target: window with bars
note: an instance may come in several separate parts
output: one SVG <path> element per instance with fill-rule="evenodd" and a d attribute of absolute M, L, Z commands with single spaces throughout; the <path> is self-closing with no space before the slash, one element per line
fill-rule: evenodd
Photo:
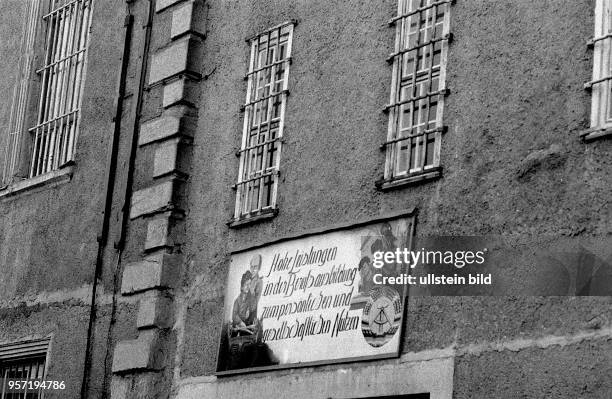
<path fill-rule="evenodd" d="M 22 71 L 14 92 L 8 134 L 2 180 L 3 185 L 10 183 L 15 176 L 31 178 L 58 169 L 72 161 L 79 129 L 81 100 L 91 19 L 92 0 L 36 0 L 27 3 L 27 23 L 24 29 L 25 42 L 21 44 L 26 54 L 21 63 Z M 37 85 L 30 85 L 31 80 L 30 71 L 35 50 L 44 41 L 42 64 L 35 70 Z M 28 116 L 29 95 L 36 98 L 36 112 L 35 119 Z M 25 123 L 31 123 L 31 127 L 24 133 Z M 27 167 L 22 166 L 27 161 Z M 26 150 L 21 149 L 25 144 Z M 23 157 L 29 158 L 24 162 Z"/>
<path fill-rule="evenodd" d="M 3 390 L 0 394 L 0 399 L 37 399 L 42 397 L 40 389 L 30 389 L 27 386 L 22 389 L 10 389 L 8 381 L 12 380 L 16 381 L 31 380 L 42 380 L 44 375 L 45 357 L 39 357 L 23 360 L 10 362 L 0 365 L 0 372 L 2 377 L 3 385 L 2 383 Z"/>
<path fill-rule="evenodd" d="M 387 59 L 393 66 L 390 102 L 385 108 L 389 115 L 387 140 L 383 145 L 386 151 L 386 163 L 384 179 L 378 183 L 383 189 L 440 175 L 440 155 L 441 139 L 444 128 L 442 118 L 446 91 L 445 81 L 448 43 L 451 37 L 449 30 L 450 10 L 450 0 L 443 1 L 429 0 L 398 0 L 398 15 L 388 23 L 396 26 L 396 37 L 394 53 Z"/>
<path fill-rule="evenodd" d="M 593 57 L 594 58 L 592 80 L 585 84 L 585 89 L 591 90 L 592 97 L 590 129 L 582 133 L 583 138 L 587 140 L 595 139 L 612 133 L 612 81 L 612 0 L 596 0 L 595 10 L 594 37 L 588 42 L 588 46 L 593 48 L 594 52 Z"/>
<path fill-rule="evenodd" d="M 248 83 L 246 101 L 244 108 L 245 112 L 241 147 L 238 153 L 240 158 L 239 175 L 236 185 L 237 197 L 233 222 L 238 223 L 261 215 L 273 215 L 276 211 L 276 199 L 278 186 L 279 166 L 284 124 L 286 103 L 288 94 L 288 80 L 291 56 L 291 50 L 294 22 L 288 22 L 267 31 L 250 40 L 251 51 L 249 69 L 246 78 Z"/>
<path fill-rule="evenodd" d="M 23 342 L 8 345 L 0 346 L 0 399 L 37 399 L 42 397 L 41 390 L 32 390 L 27 386 L 22 389 L 10 389 L 9 381 L 38 380 L 42 380 L 45 376 L 46 355 L 49 343 L 48 339 L 43 340 Z"/>

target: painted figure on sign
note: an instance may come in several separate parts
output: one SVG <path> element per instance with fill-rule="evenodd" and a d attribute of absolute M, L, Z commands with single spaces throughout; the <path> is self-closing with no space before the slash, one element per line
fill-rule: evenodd
<path fill-rule="evenodd" d="M 380 230 L 381 237 L 374 242 L 371 247 L 371 253 L 373 254 L 377 252 L 395 252 L 398 247 L 397 239 L 394 234 L 391 226 L 387 221 L 381 225 Z M 395 262 L 389 263 L 385 262 L 383 267 L 381 270 L 383 276 L 397 276 L 401 271 L 401 266 Z"/>
<path fill-rule="evenodd" d="M 373 275 L 374 275 L 371 264 L 370 257 L 364 256 L 360 261 L 358 268 L 360 277 L 359 288 L 360 293 L 366 294 L 372 289 L 374 284 L 373 281 Z"/>
<path fill-rule="evenodd" d="M 240 335 L 247 334 L 252 335 L 255 331 L 256 327 L 253 323 L 254 318 L 252 312 L 252 302 L 250 294 L 250 289 L 252 278 L 251 271 L 246 271 L 242 276 L 241 280 L 240 291 L 234 302 L 232 314 L 232 335 Z"/>
<path fill-rule="evenodd" d="M 261 266 L 261 255 L 255 255 L 250 262 L 250 270 L 243 273 L 240 284 L 240 292 L 234 302 L 228 337 L 229 351 L 229 369 L 256 367 L 278 364 L 278 360 L 268 346 L 262 339 L 262 323 L 257 317 L 257 306 L 262 290 L 263 282 L 258 273 Z"/>
<path fill-rule="evenodd" d="M 257 319 L 257 313 L 258 303 L 260 299 L 262 293 L 263 285 L 263 279 L 259 274 L 261 267 L 262 259 L 261 255 L 257 254 L 252 257 L 250 261 L 250 265 L 251 281 L 249 291 L 249 299 L 251 303 L 251 315 L 250 319 L 251 323 L 254 319 Z"/>

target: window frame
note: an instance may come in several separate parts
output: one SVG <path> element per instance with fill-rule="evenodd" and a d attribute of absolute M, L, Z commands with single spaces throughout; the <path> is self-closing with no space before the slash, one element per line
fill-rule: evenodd
<path fill-rule="evenodd" d="M 29 366 L 28 379 L 32 379 L 32 365 L 36 364 L 36 379 L 43 379 L 47 376 L 48 362 L 48 358 L 50 343 L 50 338 L 34 340 L 23 341 L 0 345 L 0 399 L 4 399 L 5 394 L 11 394 L 3 390 L 6 388 L 6 380 L 11 378 L 7 374 L 12 370 L 18 371 L 17 367 Z M 37 397 L 42 398 L 44 393 L 40 390 Z M 20 394 L 26 393 L 30 394 L 35 392 L 19 392 Z M 42 371 L 38 368 L 42 365 Z M 21 379 L 24 377 L 17 377 Z"/>
<path fill-rule="evenodd" d="M 80 127 L 82 102 L 87 71 L 88 55 L 91 38 L 91 29 L 95 0 L 39 0 L 29 3 L 24 31 L 33 36 L 26 44 L 27 58 L 22 64 L 22 76 L 16 83 L 12 106 L 17 109 L 8 127 L 1 185 L 10 189 L 20 186 L 28 187 L 27 180 L 53 179 L 61 169 L 68 168 L 73 164 Z M 35 58 L 42 60 L 33 66 Z"/>
<path fill-rule="evenodd" d="M 612 0 L 596 0 L 594 15 L 594 37 L 586 43 L 593 49 L 593 57 L 592 80 L 584 84 L 585 89 L 591 92 L 590 128 L 580 133 L 584 141 L 588 141 L 607 136 L 612 135 Z"/>
<path fill-rule="evenodd" d="M 452 37 L 450 30 L 450 20 L 451 0 L 424 0 L 426 5 L 417 4 L 416 8 L 412 8 L 414 0 L 398 0 L 397 15 L 388 22 L 396 27 L 394 53 L 389 56 L 388 61 L 392 63 L 392 74 L 390 96 L 390 103 L 384 108 L 388 115 L 387 141 L 381 146 L 386 151 L 384 176 L 377 184 L 378 188 L 384 190 L 439 177 L 441 176 L 440 156 L 442 135 L 446 130 L 443 121 L 445 98 L 449 92 L 446 86 L 446 72 L 448 61 L 448 45 Z M 406 167 L 400 167 L 401 155 L 400 143 L 408 140 L 410 149 L 404 158 Z M 407 107 L 410 107 L 409 116 L 411 120 L 406 128 L 402 128 L 402 115 Z M 440 7 L 445 7 L 442 22 L 438 23 L 437 19 Z M 416 31 L 411 31 L 410 20 L 417 19 Z M 433 37 L 428 29 L 430 13 L 433 27 Z M 405 73 L 404 68 L 410 64 L 414 65 L 410 74 Z M 426 104 L 425 112 L 426 120 L 421 120 L 423 104 Z M 411 43 L 410 34 L 417 34 L 416 43 Z M 408 99 L 402 96 L 404 90 L 411 90 Z M 435 118 L 429 117 L 433 104 L 435 108 Z M 438 52 L 439 52 L 439 64 L 433 64 Z M 425 26 L 421 25 L 423 12 L 425 16 Z M 421 69 L 417 66 L 427 63 L 428 67 Z M 437 89 L 433 90 L 433 82 L 437 79 Z M 401 131 L 410 131 L 406 136 Z M 436 26 L 441 25 L 441 32 Z M 416 113 L 417 121 L 413 122 Z"/>
<path fill-rule="evenodd" d="M 233 227 L 263 219 L 273 217 L 278 213 L 277 198 L 287 99 L 289 94 L 288 85 L 292 55 L 293 35 L 296 21 L 292 20 L 275 26 L 247 40 L 250 48 L 249 65 L 245 78 L 247 82 L 247 92 L 244 106 L 243 129 L 240 150 L 236 151 L 239 158 L 238 180 L 233 187 L 236 191 L 236 199 L 233 218 L 228 225 Z M 282 73 L 282 78 L 278 78 L 278 73 Z M 254 197 L 258 198 L 253 206 Z M 266 184 L 268 189 L 261 189 Z M 261 118 L 265 113 L 265 119 Z"/>
<path fill-rule="evenodd" d="M 24 15 L 25 19 L 22 25 L 22 40 L 20 48 L 19 72 L 13 88 L 10 117 L 6 129 L 3 133 L 4 140 L 0 141 L 5 145 L 3 149 L 4 155 L 2 173 L 0 177 L 0 189 L 11 184 L 18 178 L 25 179 L 26 174 L 23 160 L 29 156 L 24 133 L 29 128 L 31 114 L 30 109 L 34 95 L 32 95 L 33 88 L 36 84 L 35 75 L 32 70 L 36 56 L 40 54 L 36 40 L 40 37 L 41 26 L 39 22 L 41 1 L 31 1 L 26 3 Z"/>

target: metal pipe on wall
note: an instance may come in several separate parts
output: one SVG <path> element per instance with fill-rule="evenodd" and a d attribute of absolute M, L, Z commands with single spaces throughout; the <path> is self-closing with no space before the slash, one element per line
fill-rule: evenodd
<path fill-rule="evenodd" d="M 146 74 L 150 49 L 152 28 L 155 6 L 155 0 L 148 0 L 148 10 L 143 27 L 145 34 L 141 57 L 141 61 L 137 75 L 138 77 L 138 87 L 136 93 L 136 101 L 134 101 L 131 115 L 133 115 L 130 140 L 129 145 L 130 150 L 128 166 L 124 183 L 124 194 L 120 209 L 120 221 L 119 231 L 114 240 L 114 247 L 116 251 L 115 258 L 115 264 L 113 272 L 113 291 L 111 311 L 111 317 L 107 337 L 104 379 L 104 390 L 102 396 L 103 399 L 108 397 L 110 385 L 109 381 L 110 377 L 107 368 L 111 362 L 113 353 L 112 351 L 113 345 L 112 328 L 116 319 L 117 297 L 119 290 L 122 254 L 124 248 L 126 237 L 126 230 L 129 219 L 129 211 L 133 188 L 133 183 L 136 155 L 138 147 L 138 139 L 143 100 L 143 94 L 146 83 Z M 127 0 L 129 8 L 134 0 Z"/>
<path fill-rule="evenodd" d="M 104 254 L 108 240 L 109 230 L 117 168 L 117 162 L 121 129 L 121 123 L 126 87 L 126 80 L 129 62 L 134 19 L 129 6 L 124 22 L 124 33 L 122 59 L 118 75 L 115 103 L 115 115 L 113 119 L 113 131 L 107 156 L 104 192 L 105 199 L 101 225 L 97 237 L 98 245 L 92 291 L 86 349 L 83 379 L 81 389 L 81 397 L 86 399 L 89 388 L 91 368 L 93 352 L 92 348 L 93 336 L 96 320 L 96 298 L 98 287 L 98 280 L 101 278 Z"/>

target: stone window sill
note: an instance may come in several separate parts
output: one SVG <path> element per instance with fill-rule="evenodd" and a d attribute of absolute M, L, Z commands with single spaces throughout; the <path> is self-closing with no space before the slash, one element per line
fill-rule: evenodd
<path fill-rule="evenodd" d="M 15 197 L 24 193 L 30 193 L 42 188 L 50 188 L 67 182 L 71 180 L 73 172 L 73 167 L 71 164 L 60 169 L 28 179 L 13 183 L 4 188 L 0 188 L 0 199 L 6 199 Z"/>
<path fill-rule="evenodd" d="M 415 185 L 438 179 L 442 176 L 442 167 L 436 167 L 417 173 L 413 173 L 403 176 L 384 180 L 383 179 L 376 182 L 376 187 L 382 191 L 387 191 L 400 188 L 411 185 Z"/>
<path fill-rule="evenodd" d="M 272 208 L 270 209 L 266 209 L 250 215 L 247 217 L 238 218 L 234 218 L 227 223 L 229 228 L 237 228 L 249 225 L 263 221 L 271 219 L 277 216 L 278 212 L 278 208 Z"/>
<path fill-rule="evenodd" d="M 580 132 L 580 136 L 583 141 L 588 142 L 612 136 L 612 125 L 607 127 L 596 127 L 585 130 Z"/>

